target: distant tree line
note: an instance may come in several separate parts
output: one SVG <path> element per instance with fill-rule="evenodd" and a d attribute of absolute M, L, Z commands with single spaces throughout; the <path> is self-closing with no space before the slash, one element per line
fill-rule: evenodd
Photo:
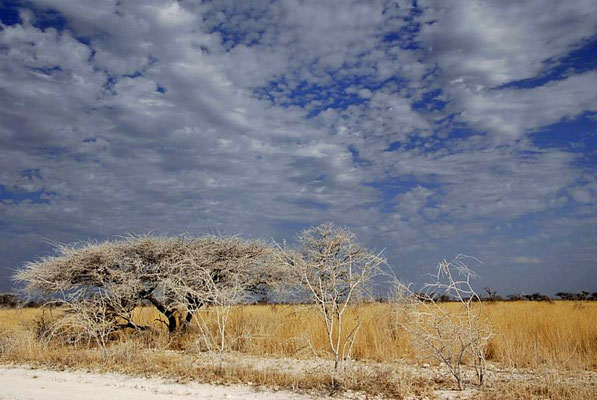
<path fill-rule="evenodd" d="M 597 292 L 591 293 L 587 291 L 575 292 L 559 292 L 555 294 L 555 298 L 545 294 L 537 292 L 530 294 L 515 293 L 502 296 L 490 289 L 485 288 L 486 295 L 480 297 L 480 301 L 487 302 L 501 302 L 524 301 L 539 301 L 550 302 L 555 300 L 578 301 L 597 301 Z M 44 302 L 32 300 L 25 300 L 13 293 L 0 293 L 0 308 L 12 308 L 25 307 L 30 308 L 43 306 Z M 268 296 L 264 296 L 256 301 L 259 304 L 271 304 L 276 303 L 283 304 L 308 304 L 306 302 L 271 300 Z M 434 301 L 439 303 L 446 302 L 453 302 L 457 299 L 445 294 L 440 294 L 433 297 Z M 385 297 L 378 297 L 376 301 L 382 303 L 389 300 Z M 57 301 L 55 304 L 61 302 Z"/>
<path fill-rule="evenodd" d="M 30 300 L 26 301 L 20 298 L 16 295 L 12 293 L 0 293 L 0 308 L 6 308 L 29 307 L 39 307 L 43 303 Z"/>
<path fill-rule="evenodd" d="M 485 288 L 485 295 L 479 297 L 479 300 L 485 302 L 521 301 L 541 301 L 550 302 L 556 300 L 581 301 L 597 301 L 597 292 L 591 293 L 587 291 L 575 292 L 558 292 L 555 294 L 555 298 L 539 292 L 529 294 L 515 293 L 504 296 L 497 294 L 497 292 L 489 288 Z M 451 302 L 456 300 L 445 294 L 435 296 L 434 300 L 438 302 Z"/>
<path fill-rule="evenodd" d="M 588 291 L 581 291 L 580 293 L 566 292 L 559 292 L 555 294 L 563 300 L 574 300 L 578 301 L 587 300 L 597 301 L 597 292 L 590 293 L 590 295 Z"/>

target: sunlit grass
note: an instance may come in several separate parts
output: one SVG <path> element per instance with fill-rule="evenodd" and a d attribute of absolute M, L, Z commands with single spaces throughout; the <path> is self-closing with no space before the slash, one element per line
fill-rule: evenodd
<path fill-rule="evenodd" d="M 139 334 L 130 330 L 118 334 L 108 348 L 107 358 L 102 358 L 91 343 L 74 346 L 38 339 L 45 322 L 61 314 L 61 309 L 45 310 L 33 308 L 0 310 L 0 361 L 81 368 L 91 367 L 99 370 L 172 376 L 179 380 L 196 379 L 212 382 L 250 382 L 278 387 L 324 389 L 329 382 L 328 372 L 299 370 L 292 372 L 273 367 L 262 371 L 258 365 L 244 365 L 241 357 L 257 357 L 256 360 L 289 359 L 302 359 L 309 364 L 316 356 L 326 358 L 327 341 L 322 321 L 316 308 L 310 305 L 247 305 L 232 308 L 227 330 L 232 346 L 224 368 L 201 360 L 201 336 L 197 326 L 173 335 L 169 334 L 160 314 L 151 307 L 137 307 L 134 315 L 136 322 L 153 328 Z M 548 371 L 596 370 L 597 363 L 597 302 L 578 302 L 558 301 L 553 303 L 533 302 L 514 302 L 486 303 L 482 304 L 483 316 L 495 332 L 488 352 L 491 361 L 504 367 L 531 367 L 543 372 L 537 377 L 550 376 Z M 418 361 L 410 345 L 408 335 L 397 326 L 392 304 L 386 303 L 354 305 L 346 314 L 345 329 L 347 333 L 359 322 L 361 327 L 354 346 L 353 359 L 383 363 L 370 370 L 353 370 L 353 375 L 346 375 L 343 387 L 400 397 L 410 393 L 427 393 L 435 383 L 429 376 L 417 376 L 411 372 L 384 367 L 396 365 L 397 359 L 408 363 Z M 595 390 L 594 385 L 561 382 L 555 376 L 544 381 L 509 384 L 494 383 L 482 393 L 481 399 L 524 398 L 583 399 Z M 210 329 L 217 329 L 211 307 L 200 312 Z M 455 308 L 458 304 L 446 303 L 442 307 Z"/>
<path fill-rule="evenodd" d="M 489 358 L 493 361 L 514 367 L 546 366 L 556 368 L 597 369 L 597 302 L 515 302 L 483 303 L 483 315 L 496 333 L 490 344 Z M 248 305 L 236 307 L 232 310 L 227 332 L 233 340 L 233 350 L 243 353 L 262 356 L 308 358 L 314 355 L 325 356 L 327 343 L 322 321 L 314 305 Z M 361 327 L 355 343 L 353 355 L 354 359 L 390 362 L 399 359 L 414 360 L 415 355 L 409 344 L 408 335 L 396 326 L 391 303 L 373 303 L 353 306 L 347 313 L 345 331 L 350 332 L 358 320 Z M 32 308 L 0 310 L 0 331 L 15 333 L 32 329 L 35 320 L 43 313 L 47 319 L 58 314 L 60 310 L 44 311 Z M 135 312 L 135 319 L 139 324 L 151 326 L 158 331 L 167 332 L 161 316 L 154 308 L 140 307 Z M 197 330 L 192 328 L 180 341 L 190 344 L 196 342 Z M 210 309 L 205 309 L 202 315 L 210 323 Z M 455 307 L 455 304 L 447 303 L 445 307 Z M 215 322 L 211 325 L 215 329 Z"/>

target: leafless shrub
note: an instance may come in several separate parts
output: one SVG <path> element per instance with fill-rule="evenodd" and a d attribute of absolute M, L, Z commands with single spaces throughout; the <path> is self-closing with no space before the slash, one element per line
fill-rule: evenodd
<path fill-rule="evenodd" d="M 18 344 L 18 339 L 16 334 L 17 333 L 5 330 L 0 330 L 0 357 L 8 353 L 15 348 Z"/>
<path fill-rule="evenodd" d="M 247 296 L 247 289 L 254 281 L 238 270 L 226 272 L 227 278 L 225 284 L 214 280 L 210 270 L 203 268 L 199 268 L 194 271 L 197 277 L 203 274 L 205 281 L 200 290 L 195 290 L 192 295 L 210 305 L 196 311 L 194 320 L 199 332 L 198 345 L 212 355 L 215 363 L 219 366 L 218 371 L 222 372 L 222 365 L 225 353 L 229 351 L 239 338 L 229 332 L 229 324 L 232 308 L 245 300 Z"/>
<path fill-rule="evenodd" d="M 380 254 L 372 253 L 357 243 L 355 237 L 349 230 L 329 224 L 325 224 L 303 231 L 298 237 L 299 250 L 289 250 L 280 245 L 280 264 L 284 266 L 289 277 L 296 288 L 304 292 L 316 305 L 324 321 L 329 350 L 334 360 L 334 370 L 338 370 L 339 362 L 350 359 L 354 342 L 360 327 L 359 320 L 350 332 L 345 332 L 345 313 L 349 304 L 362 297 L 365 293 L 372 277 L 378 273 L 385 260 Z"/>
<path fill-rule="evenodd" d="M 66 302 L 64 311 L 62 315 L 56 318 L 49 333 L 50 337 L 57 337 L 65 339 L 76 346 L 82 343 L 87 343 L 94 342 L 97 347 L 101 352 L 103 360 L 106 358 L 106 348 L 111 336 L 118 328 L 118 320 L 114 316 L 110 297 L 104 292 L 100 290 L 93 297 L 80 298 Z"/>
<path fill-rule="evenodd" d="M 36 317 L 32 320 L 32 325 L 28 328 L 31 328 L 34 335 L 37 340 L 41 342 L 48 340 L 51 335 L 52 329 L 52 323 L 53 319 L 51 316 L 51 309 L 48 313 L 46 309 L 42 308 L 42 312 Z"/>
<path fill-rule="evenodd" d="M 444 260 L 438 264 L 437 271 L 432 277 L 432 282 L 425 285 L 422 291 L 414 293 L 407 285 L 396 283 L 396 305 L 397 319 L 399 326 L 409 333 L 413 344 L 417 350 L 435 359 L 446 367 L 457 383 L 460 390 L 464 388 L 462 366 L 467 359 L 471 360 L 475 369 L 479 385 L 483 384 L 485 372 L 486 349 L 492 335 L 481 315 L 482 304 L 480 298 L 471 285 L 471 280 L 477 276 L 464 262 L 471 257 L 460 255 L 450 261 Z M 447 295 L 454 299 L 453 303 L 441 305 L 438 301 L 438 294 Z"/>

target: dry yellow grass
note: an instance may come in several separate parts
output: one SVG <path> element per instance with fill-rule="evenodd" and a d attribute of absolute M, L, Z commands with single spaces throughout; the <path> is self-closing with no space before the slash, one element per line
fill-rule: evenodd
<path fill-rule="evenodd" d="M 597 369 L 597 302 L 502 302 L 483 304 L 483 313 L 495 333 L 490 345 L 490 360 L 512 367 L 532 367 L 543 366 L 556 368 Z M 240 352 L 258 355 L 308 357 L 312 356 L 312 348 L 323 354 L 327 345 L 321 318 L 312 306 L 296 305 L 255 305 L 236 308 L 232 313 L 229 329 L 230 336 L 237 338 L 234 349 Z M 355 344 L 353 358 L 358 359 L 385 362 L 401 359 L 413 359 L 414 354 L 409 344 L 408 336 L 396 326 L 393 320 L 391 304 L 376 303 L 354 306 L 347 316 L 346 333 L 354 327 L 354 321 L 359 320 L 362 325 Z M 143 323 L 154 323 L 160 316 L 150 308 L 139 310 L 139 320 Z M 445 307 L 455 307 L 453 303 Z"/>
<path fill-rule="evenodd" d="M 575 369 L 597 369 L 597 302 L 576 302 L 560 301 L 551 303 L 541 302 L 513 302 L 487 303 L 483 305 L 483 312 L 496 334 L 490 344 L 489 359 L 510 367 L 545 367 Z M 300 305 L 250 305 L 235 308 L 232 312 L 228 328 L 229 336 L 234 339 L 233 350 L 243 353 L 262 356 L 308 358 L 313 357 L 313 349 L 322 356 L 327 345 L 322 322 L 317 312 L 312 306 Z M 355 343 L 353 359 L 387 362 L 402 359 L 412 360 L 415 355 L 410 347 L 407 335 L 397 327 L 393 320 L 391 303 L 360 304 L 351 308 L 346 319 L 346 332 L 351 330 L 356 320 L 360 321 L 361 327 Z M 31 329 L 33 322 L 42 312 L 37 309 L 0 309 L 0 331 L 17 331 Z M 141 324 L 151 325 L 158 330 L 165 330 L 158 312 L 151 308 L 136 309 L 136 319 Z M 186 342 L 194 341 L 196 334 L 189 332 Z"/>
<path fill-rule="evenodd" d="M 108 370 L 176 376 L 180 379 L 199 379 L 207 381 L 248 382 L 291 388 L 330 388 L 326 386 L 329 376 L 311 373 L 293 374 L 272 370 L 266 372 L 230 364 L 224 370 L 196 362 L 200 342 L 197 328 L 174 336 L 168 335 L 166 327 L 159 321 L 160 315 L 153 308 L 136 309 L 135 318 L 140 324 L 151 325 L 154 329 L 139 336 L 135 334 L 122 335 L 109 347 L 108 360 L 103 360 L 91 349 L 52 344 L 43 346 L 35 337 L 41 314 L 51 318 L 47 311 L 36 309 L 0 309 L 0 360 L 5 362 L 38 363 L 64 366 L 104 368 Z M 597 364 L 597 302 L 557 302 L 552 303 L 522 302 L 483 304 L 484 315 L 496 334 L 490 344 L 489 360 L 502 367 L 531 367 L 538 370 L 577 371 L 595 371 Z M 324 357 L 327 344 L 321 319 L 313 305 L 249 305 L 232 309 L 228 333 L 233 342 L 232 350 L 238 355 L 279 358 L 312 359 L 315 353 Z M 407 334 L 399 329 L 395 323 L 391 304 L 376 303 L 353 306 L 348 313 L 346 331 L 350 331 L 356 319 L 362 324 L 355 344 L 353 359 L 386 363 L 398 360 L 414 361 L 416 356 L 410 346 Z M 595 381 L 588 385 L 562 383 L 556 380 L 509 384 L 494 383 L 491 387 L 479 394 L 480 398 L 494 399 L 501 398 L 562 398 L 581 399 L 595 392 Z M 387 394 L 400 398 L 411 392 L 427 393 L 430 387 L 450 386 L 450 381 L 438 382 L 429 377 L 403 376 L 391 379 L 382 377 L 389 373 L 383 369 L 346 378 L 343 387 Z M 211 319 L 209 309 L 203 312 L 207 319 Z M 209 323 L 215 330 L 215 322 Z M 54 316 L 61 311 L 53 310 Z M 163 350 L 185 350 L 172 352 Z"/>
<path fill-rule="evenodd" d="M 485 311 L 495 330 L 496 336 L 492 344 L 492 358 L 506 365 L 516 367 L 526 367 L 545 366 L 556 368 L 597 369 L 597 302 L 564 302 L 550 303 L 540 302 L 528 302 L 498 303 L 485 307 Z"/>

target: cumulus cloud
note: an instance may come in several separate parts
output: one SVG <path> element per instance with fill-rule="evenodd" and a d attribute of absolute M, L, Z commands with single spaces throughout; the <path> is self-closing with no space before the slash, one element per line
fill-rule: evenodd
<path fill-rule="evenodd" d="M 534 3 L 470 2 L 416 4 L 400 1 L 215 2 L 199 3 L 148 1 L 140 3 L 37 0 L 19 5 L 20 23 L 2 26 L 0 37 L 0 227 L 4 271 L 47 251 L 41 238 L 65 241 L 150 230 L 168 233 L 215 231 L 292 239 L 295 230 L 327 220 L 352 227 L 368 246 L 387 249 L 391 263 L 412 279 L 439 259 L 461 251 L 487 259 L 484 268 L 488 277 L 507 286 L 507 279 L 495 272 L 505 256 L 515 261 L 531 247 L 534 253 L 567 242 L 575 255 L 568 262 L 587 258 L 595 240 L 573 245 L 576 237 L 586 236 L 596 215 L 594 170 L 578 159 L 595 157 L 589 150 L 571 150 L 537 145 L 532 136 L 541 128 L 595 111 L 594 70 L 574 71 L 530 87 L 507 84 L 542 75 L 596 32 L 589 2 L 571 3 L 553 2 L 538 9 Z M 543 259 L 544 265 L 561 265 L 555 252 Z M 575 277 L 587 276 L 591 270 L 580 269 Z M 50 14 L 61 23 L 43 22 Z"/>
<path fill-rule="evenodd" d="M 441 67 L 443 77 L 448 81 L 456 80 L 465 82 L 470 89 L 495 87 L 508 82 L 533 77 L 540 74 L 558 59 L 597 33 L 594 4 L 591 0 L 586 0 L 570 3 L 554 0 L 538 2 L 528 1 L 498 1 L 476 0 L 460 1 L 456 0 L 437 3 L 423 0 L 422 5 L 427 11 L 421 18 L 424 23 L 421 32 L 422 39 Z"/>
<path fill-rule="evenodd" d="M 481 130 L 490 132 L 503 137 L 499 140 L 522 137 L 529 131 L 555 123 L 565 118 L 572 118 L 584 112 L 597 112 L 597 95 L 592 88 L 597 82 L 597 73 L 592 71 L 581 74 L 575 75 L 563 80 L 552 82 L 540 87 L 525 90 L 515 89 L 506 89 L 491 91 L 471 91 L 463 85 L 457 85 L 450 90 L 455 100 L 462 109 L 461 117 L 472 125 Z"/>
<path fill-rule="evenodd" d="M 471 1 L 444 2 L 440 5 L 424 2 L 427 12 L 422 15 L 421 39 L 428 51 L 428 57 L 439 65 L 442 88 L 452 100 L 450 111 L 458 113 L 462 120 L 483 131 L 489 132 L 506 141 L 523 136 L 529 130 L 536 129 L 579 114 L 583 112 L 596 110 L 597 98 L 592 88 L 597 82 L 595 71 L 574 75 L 574 63 L 558 79 L 541 86 L 523 89 L 514 84 L 519 81 L 549 75 L 550 71 L 562 65 L 565 56 L 573 50 L 580 48 L 597 35 L 597 24 L 592 1 L 581 1 L 573 4 L 559 1 L 533 2 Z M 513 83 L 508 89 L 500 87 Z"/>

